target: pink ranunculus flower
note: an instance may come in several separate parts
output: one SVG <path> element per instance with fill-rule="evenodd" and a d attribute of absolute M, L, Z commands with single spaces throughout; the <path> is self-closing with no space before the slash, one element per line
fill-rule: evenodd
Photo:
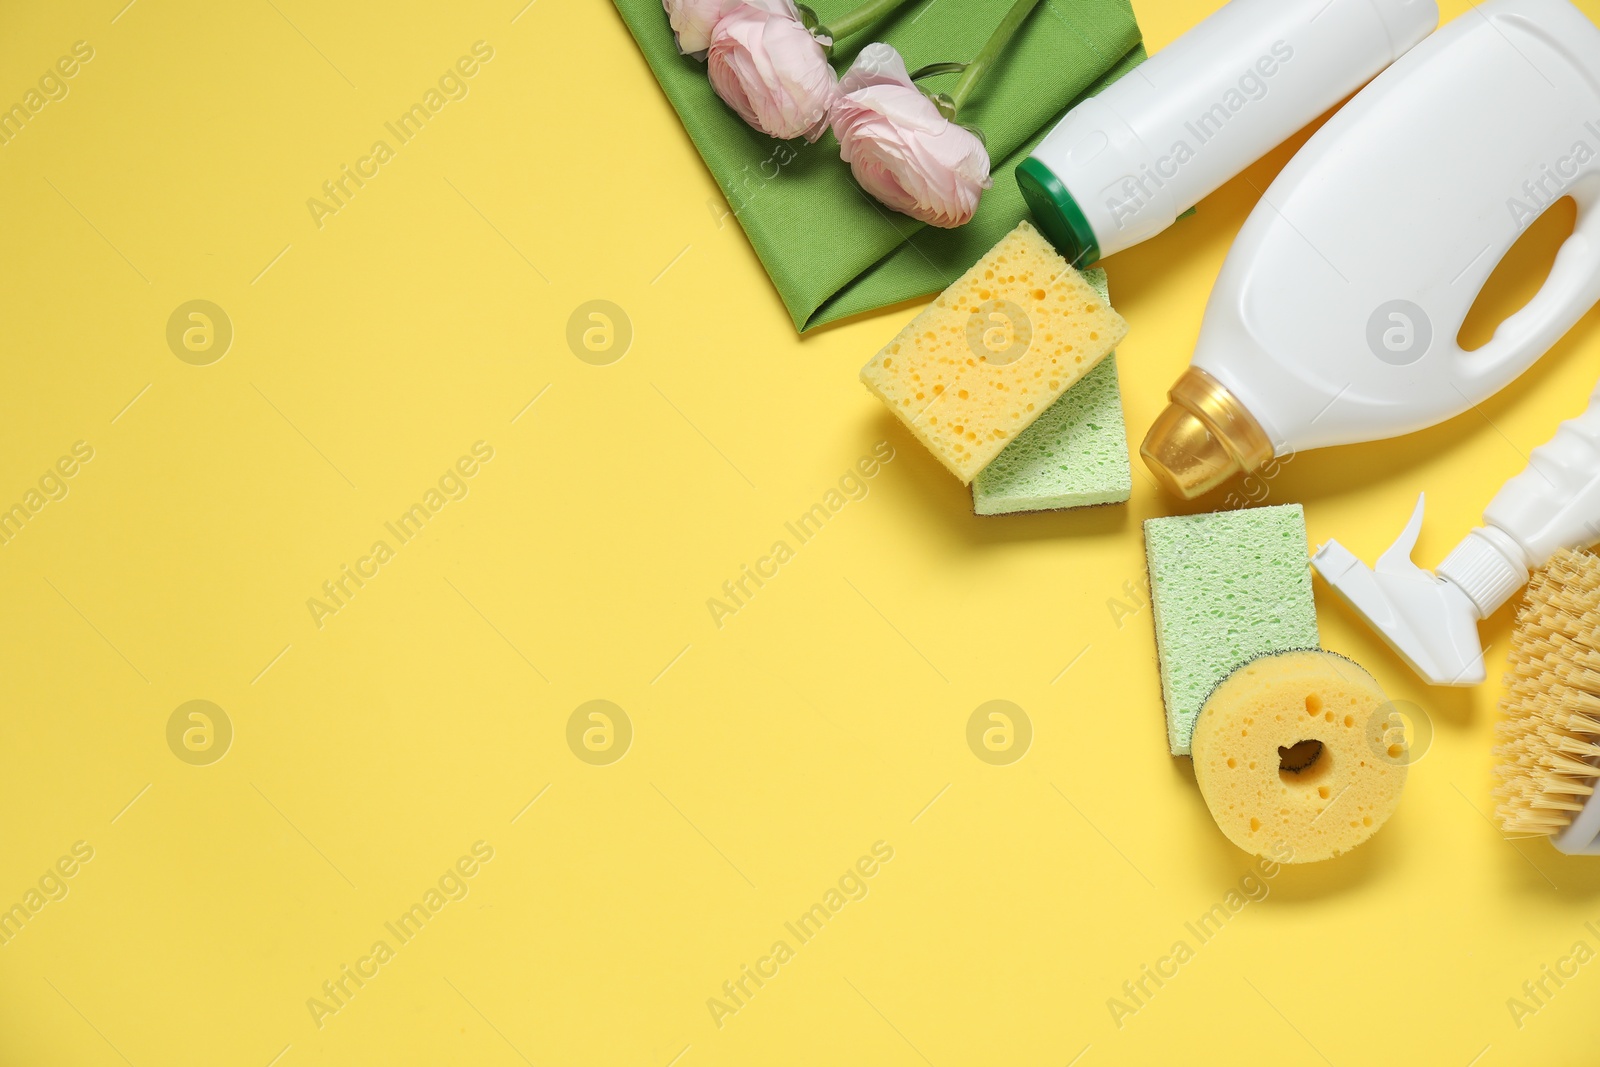
<path fill-rule="evenodd" d="M 791 0 L 742 0 L 729 6 L 712 30 L 707 60 L 709 79 L 717 94 L 753 128 L 784 141 L 802 136 L 812 143 L 827 129 L 830 110 L 838 94 L 837 80 L 823 47 L 830 42 L 813 34 L 803 23 Z"/>
<path fill-rule="evenodd" d="M 720 17 L 731 4 L 731 0 L 661 0 L 674 34 L 678 49 L 681 53 L 703 60 L 710 43 L 712 30 Z"/>
<path fill-rule="evenodd" d="M 976 211 L 982 190 L 992 187 L 989 156 L 976 134 L 944 117 L 933 102 L 915 87 L 897 50 L 877 42 L 865 48 L 839 82 L 839 91 L 830 120 L 843 158 L 862 187 L 887 206 L 933 226 L 952 228 L 968 222 Z"/>

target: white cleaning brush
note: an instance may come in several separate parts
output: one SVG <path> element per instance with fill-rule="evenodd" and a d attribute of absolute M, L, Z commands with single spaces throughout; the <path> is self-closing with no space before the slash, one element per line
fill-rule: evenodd
<path fill-rule="evenodd" d="M 1588 552 L 1560 550 L 1532 577 L 1513 632 L 1510 662 L 1494 754 L 1500 783 L 1495 790 L 1498 821 L 1506 833 L 1550 835 L 1555 848 L 1569 854 L 1600 854 L 1600 801 L 1595 800 L 1597 778 L 1600 774 L 1600 558 Z"/>

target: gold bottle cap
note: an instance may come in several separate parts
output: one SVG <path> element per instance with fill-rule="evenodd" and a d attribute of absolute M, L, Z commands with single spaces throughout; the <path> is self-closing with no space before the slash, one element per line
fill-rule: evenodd
<path fill-rule="evenodd" d="M 1235 475 L 1254 469 L 1272 457 L 1274 450 L 1264 430 L 1229 391 L 1203 370 L 1190 366 L 1169 392 L 1169 403 L 1148 432 L 1139 452 L 1164 489 L 1191 500 L 1223 484 Z"/>

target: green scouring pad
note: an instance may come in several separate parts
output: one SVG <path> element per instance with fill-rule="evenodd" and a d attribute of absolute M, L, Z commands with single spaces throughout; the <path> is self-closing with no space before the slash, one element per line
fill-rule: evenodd
<path fill-rule="evenodd" d="M 977 475 L 972 486 L 975 513 L 989 515 L 1086 506 L 1128 501 L 1131 491 L 1131 470 L 1114 352 L 1070 388 Z M 1094 268 L 1083 271 L 1085 280 L 1109 301 L 1105 270 Z"/>
<path fill-rule="evenodd" d="M 1188 756 L 1196 717 L 1212 689 L 1239 665 L 1258 656 L 1284 650 L 1317 648 L 1320 642 L 1313 597 L 1303 510 L 1298 503 L 1213 513 L 1148 519 L 1144 525 L 1154 624 L 1171 753 Z"/>

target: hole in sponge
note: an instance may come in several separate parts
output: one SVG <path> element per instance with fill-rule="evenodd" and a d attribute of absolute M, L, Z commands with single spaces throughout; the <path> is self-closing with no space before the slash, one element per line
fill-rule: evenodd
<path fill-rule="evenodd" d="M 1308 716 L 1315 717 L 1322 711 L 1323 703 L 1320 697 L 1314 693 L 1305 697 L 1305 705 Z"/>
<path fill-rule="evenodd" d="M 1289 746 L 1280 746 L 1278 750 L 1280 761 L 1279 769 L 1280 777 L 1285 783 L 1309 784 L 1323 777 L 1331 765 L 1331 758 L 1321 740 L 1306 739 Z"/>

